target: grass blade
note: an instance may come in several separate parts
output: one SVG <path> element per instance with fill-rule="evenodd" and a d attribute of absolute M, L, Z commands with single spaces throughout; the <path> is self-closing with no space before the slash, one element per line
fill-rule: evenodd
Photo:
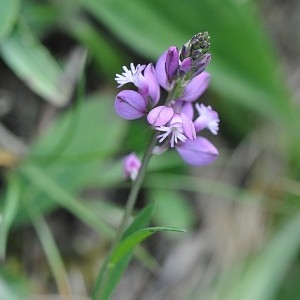
<path fill-rule="evenodd" d="M 5 1 L 0 1 L 0 42 L 10 33 L 17 18 L 19 9 L 19 0 L 7 0 Z"/>
<path fill-rule="evenodd" d="M 19 180 L 20 179 L 16 176 L 11 175 L 9 178 L 7 186 L 7 194 L 4 205 L 2 215 L 0 230 L 0 260 L 5 260 L 7 239 L 8 233 L 15 218 L 16 214 L 18 210 L 21 189 Z"/>
<path fill-rule="evenodd" d="M 116 287 L 131 258 L 134 248 L 148 237 L 159 231 L 164 231 L 185 232 L 185 230 L 175 227 L 165 227 L 151 227 L 142 229 L 134 233 L 122 240 L 120 244 L 116 248 L 104 263 L 104 270 L 107 264 L 108 268 L 105 272 L 101 272 L 93 292 L 92 300 L 107 300 L 110 296 Z"/>
<path fill-rule="evenodd" d="M 27 211 L 31 218 L 32 223 L 35 229 L 41 244 L 44 252 L 47 258 L 48 262 L 53 274 L 60 294 L 63 300 L 71 300 L 71 291 L 68 282 L 67 273 L 64 266 L 62 257 L 61 257 L 60 253 L 53 236 L 47 224 L 39 212 L 32 213 L 32 210 Z"/>
<path fill-rule="evenodd" d="M 57 62 L 48 51 L 31 33 L 24 25 L 19 24 L 9 37 L 0 45 L 0 51 L 4 60 L 14 71 L 32 90 L 55 106 L 64 106 L 68 101 L 72 91 L 72 86 Z"/>

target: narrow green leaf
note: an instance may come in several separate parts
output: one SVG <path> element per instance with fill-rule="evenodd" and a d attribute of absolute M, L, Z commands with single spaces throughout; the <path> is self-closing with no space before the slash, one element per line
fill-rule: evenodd
<path fill-rule="evenodd" d="M 35 213 L 31 210 L 27 212 L 30 216 L 32 222 L 42 246 L 43 250 L 46 255 L 49 264 L 53 274 L 59 291 L 61 295 L 66 295 L 67 298 L 71 298 L 71 292 L 69 284 L 66 270 L 64 266 L 63 260 L 60 254 L 59 250 L 52 234 L 46 222 L 39 211 L 35 211 Z"/>
<path fill-rule="evenodd" d="M 108 256 L 102 266 L 93 291 L 92 296 L 92 300 L 104 300 L 108 299 L 118 284 L 122 276 L 129 264 L 132 257 L 132 253 L 128 253 L 114 266 L 109 265 L 110 261 Z"/>
<path fill-rule="evenodd" d="M 122 257 L 132 250 L 136 245 L 140 243 L 148 237 L 152 235 L 157 232 L 163 231 L 182 232 L 186 232 L 186 230 L 176 227 L 170 227 L 160 226 L 158 227 L 151 227 L 143 229 L 140 230 L 127 237 L 127 238 L 122 241 L 113 253 L 113 254 L 110 261 L 113 265 L 117 263 L 118 261 L 122 259 Z"/>
<path fill-rule="evenodd" d="M 141 229 L 147 225 L 149 221 L 154 208 L 154 204 L 152 203 L 148 205 L 143 209 L 139 212 L 123 235 L 123 240 L 129 236 L 135 232 Z M 127 266 L 130 261 L 133 252 L 127 254 L 113 271 L 113 274 L 109 277 L 111 277 L 111 286 L 116 286 Z M 99 272 L 95 283 L 94 292 L 97 295 L 101 285 L 102 285 L 104 274 L 105 271 L 109 262 L 109 256 L 104 262 Z M 149 261 L 149 255 L 145 255 L 142 251 L 141 255 Z M 112 282 L 113 279 L 114 285 Z"/>
<path fill-rule="evenodd" d="M 8 36 L 13 27 L 14 24 L 17 18 L 19 10 L 20 2 L 19 0 L 1 0 L 0 3 L 0 43 L 4 40 L 6 36 Z"/>
<path fill-rule="evenodd" d="M 131 235 L 139 230 L 140 230 L 146 226 L 150 220 L 151 217 L 154 210 L 154 203 L 150 203 L 141 211 L 137 214 L 128 228 L 123 235 L 123 239 L 124 239 Z"/>
<path fill-rule="evenodd" d="M 135 232 L 121 241 L 120 243 L 104 263 L 104 267 L 108 267 L 106 273 L 100 272 L 101 276 L 98 280 L 93 293 L 93 300 L 107 300 L 110 296 L 116 287 L 125 269 L 129 262 L 132 255 L 134 248 L 148 237 L 152 235 L 157 232 L 162 231 L 184 232 L 186 230 L 175 227 L 148 227 Z"/>
<path fill-rule="evenodd" d="M 47 50 L 31 33 L 28 28 L 21 24 L 19 24 L 9 37 L 0 45 L 0 50 L 4 60 L 14 71 L 33 91 L 52 104 L 58 106 L 64 106 L 69 99 L 73 88 L 69 80 L 64 74 L 59 65 Z"/>
<path fill-rule="evenodd" d="M 7 189 L 8 189 L 2 213 L 0 223 L 0 259 L 3 260 L 5 259 L 7 239 L 8 233 L 12 225 L 18 210 L 19 206 L 20 194 L 21 190 L 20 186 L 19 177 L 11 175 L 7 183 Z"/>

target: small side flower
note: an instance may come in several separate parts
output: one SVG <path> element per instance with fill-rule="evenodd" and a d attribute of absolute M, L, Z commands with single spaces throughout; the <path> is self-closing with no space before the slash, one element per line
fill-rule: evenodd
<path fill-rule="evenodd" d="M 141 163 L 139 159 L 135 153 L 133 151 L 132 153 L 124 157 L 123 162 L 123 169 L 125 178 L 129 179 L 129 178 L 133 181 L 136 179 L 139 172 L 140 166 L 141 168 Z"/>

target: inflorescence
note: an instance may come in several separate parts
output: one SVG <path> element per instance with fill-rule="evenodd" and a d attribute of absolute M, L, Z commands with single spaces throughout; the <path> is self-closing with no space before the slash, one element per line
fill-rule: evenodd
<path fill-rule="evenodd" d="M 151 62 L 147 65 L 139 65 L 130 64 L 130 68 L 123 67 L 124 72 L 116 75 L 115 79 L 119 88 L 128 83 L 133 83 L 137 90 L 126 89 L 119 92 L 115 99 L 115 110 L 120 117 L 129 120 L 145 117 L 154 130 L 159 131 L 157 138 L 157 145 L 152 152 L 159 154 L 170 148 L 175 148 L 183 160 L 189 164 L 196 166 L 206 165 L 212 163 L 218 155 L 218 150 L 209 140 L 198 135 L 202 130 L 207 129 L 214 135 L 218 134 L 220 120 L 217 112 L 212 107 L 197 103 L 193 105 L 196 100 L 203 94 L 208 87 L 211 77 L 205 69 L 211 60 L 211 55 L 208 51 L 210 46 L 210 38 L 207 32 L 196 34 L 178 50 L 176 46 L 172 46 L 160 56 L 155 66 Z M 131 154 L 124 159 L 124 169 L 127 177 L 134 179 L 140 165 L 138 158 Z M 160 102 L 161 88 L 168 90 L 168 97 L 164 102 Z M 126 170 L 125 165 L 131 165 L 131 170 Z M 137 168 L 132 171 L 132 166 Z"/>

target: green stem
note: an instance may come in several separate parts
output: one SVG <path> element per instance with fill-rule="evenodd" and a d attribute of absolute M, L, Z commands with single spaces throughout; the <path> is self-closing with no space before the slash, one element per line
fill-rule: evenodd
<path fill-rule="evenodd" d="M 110 270 L 109 261 L 112 254 L 115 250 L 122 239 L 122 237 L 128 225 L 129 219 L 133 210 L 139 192 L 146 173 L 147 169 L 152 153 L 157 141 L 158 131 L 153 131 L 153 133 L 149 143 L 144 154 L 141 165 L 138 175 L 136 179 L 133 183 L 127 200 L 122 220 L 119 226 L 109 254 L 105 261 L 101 271 L 98 276 L 97 280 L 93 294 L 93 299 L 102 299 L 102 293 L 105 289 L 108 283 L 109 276 Z M 170 91 L 167 98 L 165 101 L 164 105 L 168 105 L 171 100 L 176 98 L 176 93 L 178 93 L 178 89 L 180 88 L 180 84 L 177 82 L 171 92 Z"/>
<path fill-rule="evenodd" d="M 156 143 L 157 139 L 157 132 L 153 132 L 151 139 L 145 152 L 142 161 L 140 169 L 138 175 L 136 179 L 133 183 L 126 204 L 124 213 L 123 218 L 118 229 L 114 243 L 116 245 L 119 243 L 126 228 L 137 198 L 140 189 L 144 178 L 146 173 L 149 162 L 152 155 L 153 149 Z"/>
<path fill-rule="evenodd" d="M 137 196 L 141 186 L 146 173 L 147 168 L 155 145 L 157 141 L 158 132 L 156 131 L 152 133 L 152 137 L 146 150 L 143 157 L 140 170 L 136 179 L 133 183 L 130 193 L 128 197 L 124 213 L 122 221 L 118 229 L 116 237 L 114 244 L 117 245 L 121 239 L 123 234 L 125 230 L 130 216 L 137 198 Z M 167 105 L 171 100 L 176 98 L 176 94 L 181 85 L 180 83 L 176 83 L 175 87 L 172 90 L 168 95 L 164 105 Z"/>
<path fill-rule="evenodd" d="M 111 248 L 110 253 L 104 263 L 104 265 L 100 275 L 103 274 L 103 279 L 99 286 L 96 282 L 96 289 L 94 292 L 93 299 L 102 299 L 102 293 L 107 285 L 109 277 L 110 269 L 109 264 L 109 260 L 112 254 L 122 239 L 122 237 L 128 225 L 129 220 L 136 202 L 138 194 L 140 190 L 143 180 L 145 176 L 150 159 L 152 155 L 153 149 L 157 141 L 158 132 L 154 131 L 145 152 L 142 160 L 140 169 L 137 177 L 135 181 L 133 182 L 126 204 L 122 220 L 118 228 L 113 244 Z M 100 277 L 97 278 L 100 279 Z"/>

